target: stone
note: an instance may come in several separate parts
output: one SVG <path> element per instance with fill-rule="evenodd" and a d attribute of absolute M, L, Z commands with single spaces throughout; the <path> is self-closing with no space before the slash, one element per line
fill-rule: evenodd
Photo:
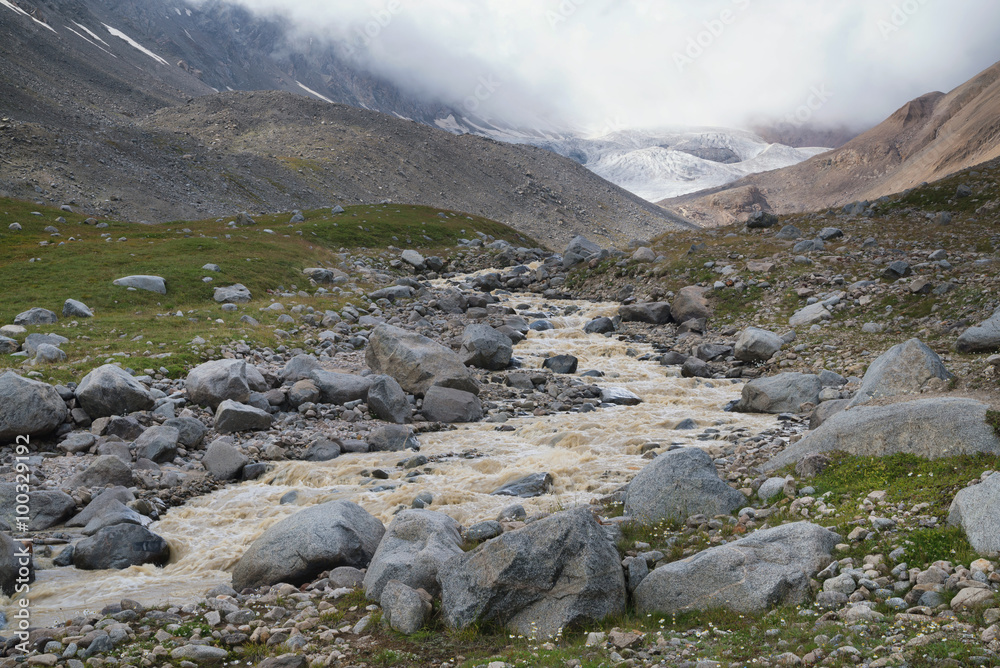
<path fill-rule="evenodd" d="M 513 343 L 508 336 L 485 324 L 473 324 L 467 326 L 463 333 L 460 354 L 465 365 L 490 370 L 503 370 L 509 365 L 513 350 Z"/>
<path fill-rule="evenodd" d="M 94 497 L 81 512 L 64 523 L 68 527 L 84 527 L 96 517 L 100 516 L 107 508 L 112 507 L 116 503 L 126 504 L 135 500 L 135 496 L 125 487 L 121 486 L 107 488 Z"/>
<path fill-rule="evenodd" d="M 210 645 L 192 644 L 187 644 L 173 649 L 170 654 L 171 658 L 179 662 L 188 661 L 198 664 L 212 665 L 224 663 L 230 653 L 224 649 Z"/>
<path fill-rule="evenodd" d="M 786 225 L 781 228 L 775 236 L 776 239 L 785 240 L 795 240 L 799 239 L 803 236 L 803 232 L 793 225 Z"/>
<path fill-rule="evenodd" d="M 9 354 L 17 352 L 20 348 L 20 344 L 17 340 L 0 335 L 0 354 Z"/>
<path fill-rule="evenodd" d="M 272 422 L 272 417 L 268 412 L 256 407 L 225 399 L 218 407 L 215 414 L 214 429 L 220 433 L 232 433 L 244 431 L 256 431 L 270 429 Z"/>
<path fill-rule="evenodd" d="M 789 319 L 789 325 L 793 327 L 806 327 L 817 324 L 832 318 L 832 315 L 823 302 L 818 302 L 802 308 L 796 311 Z"/>
<path fill-rule="evenodd" d="M 59 444 L 59 448 L 70 454 L 89 451 L 96 441 L 96 437 L 92 434 L 85 432 L 75 432 L 68 435 Z"/>
<path fill-rule="evenodd" d="M 566 354 L 562 354 L 546 358 L 543 363 L 543 368 L 549 368 L 553 373 L 560 374 L 573 374 L 577 372 L 578 366 L 578 359 L 574 356 Z"/>
<path fill-rule="evenodd" d="M 368 390 L 366 402 L 369 408 L 379 419 L 396 424 L 403 424 L 410 421 L 412 417 L 412 407 L 408 400 L 407 396 L 400 385 L 391 375 L 379 375 L 371 378 L 371 385 Z"/>
<path fill-rule="evenodd" d="M 710 517 L 721 514 L 729 514 L 746 504 L 746 498 L 719 478 L 711 457 L 703 450 L 693 447 L 687 447 L 666 452 L 658 456 L 641 470 L 628 485 L 625 497 L 625 514 L 650 525 L 664 520 L 682 521 L 691 515 L 704 514 Z"/>
<path fill-rule="evenodd" d="M 65 420 L 69 412 L 64 401 L 54 387 L 45 383 L 23 377 L 11 371 L 0 374 L 0 443 L 10 442 L 20 436 L 44 436 L 56 430 Z"/>
<path fill-rule="evenodd" d="M 386 585 L 379 601 L 385 620 L 391 628 L 400 633 L 407 635 L 415 633 L 423 627 L 430 615 L 432 607 L 430 602 L 423 599 L 416 590 L 397 580 L 391 580 Z"/>
<path fill-rule="evenodd" d="M 64 303 L 62 314 L 64 318 L 88 318 L 93 317 L 93 312 L 88 306 L 81 302 L 73 299 L 67 299 Z"/>
<path fill-rule="evenodd" d="M 116 524 L 99 530 L 95 535 L 83 539 L 74 545 L 73 562 L 75 567 L 84 570 L 121 569 L 149 563 L 160 566 L 164 565 L 169 560 L 170 550 L 166 541 L 146 528 L 135 524 Z"/>
<path fill-rule="evenodd" d="M 172 427 L 178 430 L 179 435 L 178 439 L 178 443 L 187 448 L 193 448 L 199 446 L 202 442 L 208 430 L 206 426 L 199 420 L 194 417 L 181 417 L 168 418 L 163 422 L 163 426 Z"/>
<path fill-rule="evenodd" d="M 605 317 L 600 317 L 590 321 L 584 326 L 583 331 L 589 334 L 604 334 L 614 332 L 616 328 L 611 318 Z"/>
<path fill-rule="evenodd" d="M 997 511 L 1000 506 L 1000 475 L 993 474 L 978 484 L 960 490 L 956 495 L 951 505 L 947 523 L 953 526 L 960 526 L 965 533 L 972 547 L 979 553 L 991 557 L 1000 556 L 1000 516 Z"/>
<path fill-rule="evenodd" d="M 786 478 L 780 477 L 773 477 L 764 481 L 758 489 L 757 495 L 760 500 L 766 502 L 780 494 L 782 494 L 786 483 Z"/>
<path fill-rule="evenodd" d="M 569 243 L 562 257 L 562 263 L 563 269 L 568 269 L 599 255 L 602 249 L 595 243 L 590 241 L 581 235 L 576 235 Z"/>
<path fill-rule="evenodd" d="M 367 442 L 371 452 L 384 452 L 401 451 L 407 449 L 419 450 L 419 443 L 410 427 L 392 424 L 377 427 L 369 434 Z"/>
<path fill-rule="evenodd" d="M 776 607 L 803 603 L 810 594 L 810 579 L 832 561 L 831 552 L 840 540 L 840 536 L 820 526 L 806 522 L 798 522 L 755 532 L 737 541 L 705 550 L 686 559 L 661 566 L 652 571 L 635 591 L 635 604 L 638 612 L 670 613 L 721 608 L 744 613 L 757 613 Z"/>
<path fill-rule="evenodd" d="M 950 606 L 952 610 L 961 611 L 983 609 L 992 607 L 995 601 L 994 592 L 990 589 L 972 588 L 972 587 L 960 589 L 951 602 Z"/>
<path fill-rule="evenodd" d="M 910 266 L 906 261 L 898 260 L 889 264 L 882 273 L 882 277 L 887 280 L 894 281 L 908 276 L 913 273 Z"/>
<path fill-rule="evenodd" d="M 664 302 L 651 302 L 638 304 L 624 305 L 619 308 L 619 316 L 622 322 L 640 322 L 655 325 L 660 325 L 672 322 L 673 318 L 671 314 L 671 304 Z"/>
<path fill-rule="evenodd" d="M 778 374 L 774 376 L 756 379 L 744 385 L 740 401 L 734 409 L 741 412 L 778 414 L 787 412 L 796 413 L 800 412 L 802 404 L 809 403 L 818 404 L 822 383 L 817 375 L 794 372 Z"/>
<path fill-rule="evenodd" d="M 425 264 L 425 258 L 417 251 L 408 249 L 403 251 L 401 254 L 400 259 L 414 268 L 419 270 L 423 268 Z"/>
<path fill-rule="evenodd" d="M 301 380 L 310 379 L 313 371 L 320 370 L 321 366 L 318 360 L 312 355 L 301 354 L 294 357 L 288 361 L 280 372 L 279 376 L 282 381 L 295 383 Z"/>
<path fill-rule="evenodd" d="M 235 480 L 240 479 L 243 469 L 250 460 L 243 452 L 232 443 L 231 439 L 225 438 L 219 438 L 212 442 L 206 450 L 202 463 L 207 471 L 218 480 Z"/>
<path fill-rule="evenodd" d="M 357 375 L 332 372 L 320 369 L 312 372 L 311 379 L 316 385 L 320 393 L 320 401 L 323 403 L 340 405 L 354 401 L 366 400 L 372 382 L 371 378 Z"/>
<path fill-rule="evenodd" d="M 152 520 L 141 515 L 118 500 L 113 500 L 104 506 L 100 514 L 94 517 L 84 526 L 82 533 L 88 537 L 98 533 L 101 529 L 119 524 L 130 524 L 142 526 L 148 526 Z"/>
<path fill-rule="evenodd" d="M 64 488 L 73 489 L 77 487 L 105 487 L 116 486 L 131 487 L 134 483 L 132 470 L 127 463 L 112 455 L 100 455 L 83 471 L 73 476 L 64 484 Z"/>
<path fill-rule="evenodd" d="M 530 498 L 540 496 L 548 492 L 551 488 L 554 481 L 552 475 L 546 472 L 531 474 L 514 480 L 503 485 L 490 495 L 505 496 L 511 496 L 523 498 Z"/>
<path fill-rule="evenodd" d="M 297 381 L 288 389 L 287 396 L 287 404 L 293 408 L 297 408 L 303 404 L 320 402 L 322 395 L 317 385 L 313 380 L 306 379 Z"/>
<path fill-rule="evenodd" d="M 369 294 L 369 299 L 375 301 L 382 299 L 386 299 L 392 302 L 396 302 L 397 300 L 410 299 L 413 297 L 413 288 L 403 285 L 396 285 L 383 288 Z"/>
<path fill-rule="evenodd" d="M 69 339 L 59 335 L 53 334 L 32 333 L 27 335 L 22 346 L 24 351 L 31 355 L 35 355 L 40 345 L 45 344 L 49 344 L 57 347 L 70 342 Z"/>
<path fill-rule="evenodd" d="M 0 532 L 0 594 L 13 598 L 15 592 L 18 587 L 25 584 L 29 585 L 35 581 L 34 566 L 30 549 L 19 541 L 14 541 L 7 533 Z M 27 577 L 22 577 L 21 569 L 26 569 Z"/>
<path fill-rule="evenodd" d="M 406 392 L 419 396 L 423 396 L 431 386 L 437 385 L 478 395 L 480 388 L 458 354 L 424 336 L 386 324 L 379 324 L 371 333 L 366 353 L 366 361 L 374 373 L 392 375 Z"/>
<path fill-rule="evenodd" d="M 651 263 L 656 261 L 657 255 L 653 250 L 647 247 L 640 247 L 632 254 L 632 260 L 638 263 Z"/>
<path fill-rule="evenodd" d="M 771 213 L 762 211 L 756 211 L 750 215 L 746 223 L 746 227 L 749 229 L 764 229 L 772 227 L 779 222 L 779 218 L 775 215 Z"/>
<path fill-rule="evenodd" d="M 40 344 L 36 349 L 33 364 L 52 364 L 66 361 L 67 357 L 66 353 L 60 349 L 50 344 Z"/>
<path fill-rule="evenodd" d="M 1000 308 L 991 317 L 975 326 L 966 329 L 959 337 L 955 345 L 956 351 L 963 353 L 975 353 L 994 352 L 1000 349 Z"/>
<path fill-rule="evenodd" d="M 947 381 L 953 377 L 936 353 L 918 339 L 914 338 L 893 347 L 873 361 L 864 375 L 860 388 L 850 402 L 848 408 L 867 403 L 877 398 L 919 393 L 932 378 Z"/>
<path fill-rule="evenodd" d="M 766 361 L 782 348 L 783 342 L 780 336 L 772 332 L 754 327 L 748 327 L 738 336 L 734 349 L 734 355 L 739 361 L 754 362 Z"/>
<path fill-rule="evenodd" d="M 135 440 L 136 454 L 136 459 L 143 458 L 158 463 L 165 463 L 173 461 L 177 454 L 180 431 L 173 427 L 160 425 L 148 428 Z"/>
<path fill-rule="evenodd" d="M 433 386 L 427 390 L 423 402 L 421 412 L 428 421 L 451 423 L 460 423 L 477 422 L 483 418 L 483 410 L 481 402 L 477 396 L 469 392 L 438 386 Z"/>
<path fill-rule="evenodd" d="M 640 397 L 626 388 L 616 387 L 606 387 L 601 389 L 601 402 L 618 405 L 631 406 L 639 405 L 643 401 Z"/>
<path fill-rule="evenodd" d="M 689 378 L 697 377 L 702 378 L 711 378 L 713 374 L 712 370 L 706 362 L 694 356 L 685 359 L 681 366 L 681 373 L 682 377 Z"/>
<path fill-rule="evenodd" d="M 301 456 L 301 461 L 306 461 L 321 462 L 333 460 L 342 454 L 342 448 L 338 443 L 327 439 L 322 439 L 311 444 Z"/>
<path fill-rule="evenodd" d="M 454 556 L 442 565 L 437 576 L 442 592 L 442 617 L 449 627 L 463 629 L 473 624 L 494 622 L 531 638 L 548 638 L 567 630 L 623 613 L 626 605 L 626 589 L 624 575 L 616 548 L 588 509 L 582 507 L 557 513 L 483 543 L 473 551 Z"/>
<path fill-rule="evenodd" d="M 880 457 L 900 453 L 907 453 L 930 459 L 983 452 L 1000 456 L 1000 439 L 986 421 L 987 405 L 971 399 L 934 397 L 880 406 L 860 406 L 840 412 L 828 419 L 823 425 L 783 451 L 764 465 L 765 470 L 774 470 L 796 462 L 812 454 L 838 450 L 857 456 Z"/>
<path fill-rule="evenodd" d="M 58 322 L 58 318 L 55 313 L 46 309 L 36 307 L 18 314 L 14 319 L 14 325 L 27 326 L 49 324 L 54 324 Z"/>
<path fill-rule="evenodd" d="M 133 288 L 137 290 L 141 290 L 154 292 L 163 295 L 167 293 L 165 280 L 161 277 L 148 275 L 133 275 L 114 280 L 113 284 L 117 286 Z"/>
<path fill-rule="evenodd" d="M 215 409 L 224 401 L 247 402 L 250 397 L 250 389 L 248 377 L 248 364 L 242 359 L 221 359 L 204 363 L 196 367 L 189 372 L 185 382 L 188 399 L 193 403 Z"/>
<path fill-rule="evenodd" d="M 76 504 L 70 496 L 62 491 L 52 490 L 31 489 L 29 493 L 28 512 L 28 531 L 42 531 L 58 524 L 70 516 L 74 509 Z M 12 527 L 16 526 L 18 498 L 17 482 L 0 483 L 0 518 Z"/>
<path fill-rule="evenodd" d="M 439 592 L 437 577 L 440 566 L 453 556 L 463 554 L 461 528 L 455 520 L 445 514 L 424 509 L 408 509 L 399 512 L 389 525 L 371 561 L 364 579 L 364 591 L 369 600 L 379 601 L 388 582 L 394 579 L 414 589 L 423 589 L 433 596 Z"/>
<path fill-rule="evenodd" d="M 343 566 L 364 568 L 368 566 L 385 532 L 383 524 L 356 504 L 347 501 L 335 500 L 304 509 L 271 526 L 255 540 L 240 558 L 233 569 L 233 588 L 238 591 L 282 582 L 298 586 L 316 578 L 321 572 Z"/>
<path fill-rule="evenodd" d="M 674 322 L 683 323 L 689 320 L 706 319 L 711 316 L 711 310 L 705 295 L 706 289 L 695 286 L 689 286 L 680 289 L 677 293 L 671 306 L 671 315 Z"/>
<path fill-rule="evenodd" d="M 252 296 L 248 288 L 240 283 L 229 286 L 215 288 L 213 296 L 214 301 L 218 303 L 235 304 L 244 304 L 251 301 Z"/>
<path fill-rule="evenodd" d="M 833 227 L 826 227 L 821 230 L 818 235 L 818 238 L 823 241 L 829 241 L 835 239 L 841 238 L 845 235 L 841 229 Z"/>
<path fill-rule="evenodd" d="M 481 542 L 499 536 L 503 533 L 503 528 L 499 521 L 493 520 L 486 520 L 477 523 L 465 529 L 463 533 L 463 538 L 469 542 Z"/>

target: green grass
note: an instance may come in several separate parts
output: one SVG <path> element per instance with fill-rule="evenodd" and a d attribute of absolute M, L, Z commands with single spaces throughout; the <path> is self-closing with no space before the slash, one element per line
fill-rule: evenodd
<path fill-rule="evenodd" d="M 66 298 L 81 300 L 95 312 L 94 319 L 61 319 L 57 325 L 32 327 L 28 330 L 62 334 L 71 340 L 63 346 L 69 362 L 40 370 L 42 376 L 61 381 L 75 380 L 116 353 L 128 353 L 122 364 L 138 369 L 166 367 L 172 375 L 205 358 L 207 349 L 225 341 L 244 340 L 252 345 L 277 346 L 272 327 L 280 314 L 259 311 L 271 301 L 268 290 L 312 290 L 302 268 L 339 265 L 341 251 L 371 255 L 390 246 L 415 248 L 427 255 L 450 255 L 459 238 L 475 238 L 477 232 L 520 245 L 537 246 L 536 242 L 499 223 L 478 217 L 420 206 L 388 205 L 349 207 L 345 213 L 335 217 L 326 209 L 304 212 L 306 222 L 289 226 L 290 213 L 259 216 L 255 226 L 227 228 L 230 218 L 149 225 L 107 220 L 107 229 L 83 224 L 86 217 L 11 199 L 0 199 L 0 285 L 4 285 L 0 309 L 0 323 L 12 323 L 15 315 L 32 307 L 43 307 L 60 314 Z M 213 301 L 214 287 L 243 283 L 252 292 L 253 300 L 234 313 L 226 313 Z M 136 274 L 153 274 L 166 279 L 167 295 L 113 286 L 114 279 Z M 296 297 L 293 301 L 320 311 L 340 308 L 357 295 Z M 0 357 L 0 369 L 21 367 L 25 358 Z M 256 329 L 237 322 L 243 314 L 250 314 L 265 326 Z M 210 342 L 198 352 L 187 344 L 198 335 Z M 201 269 L 206 263 L 219 264 L 221 273 Z M 43 229 L 52 224 L 61 236 L 54 237 Z M 10 223 L 20 223 L 22 231 L 9 231 Z M 397 256 L 394 252 L 385 255 L 385 261 Z"/>

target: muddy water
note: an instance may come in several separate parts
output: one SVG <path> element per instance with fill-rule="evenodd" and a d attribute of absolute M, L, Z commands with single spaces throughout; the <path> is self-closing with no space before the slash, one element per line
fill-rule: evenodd
<path fill-rule="evenodd" d="M 682 379 L 669 369 L 635 358 L 651 351 L 648 346 L 583 333 L 582 326 L 593 317 L 615 314 L 616 305 L 547 301 L 515 294 L 508 305 L 530 304 L 530 312 L 561 313 L 573 303 L 580 308 L 576 313 L 549 318 L 556 329 L 533 333 L 514 350 L 526 369 L 539 368 L 546 355 L 568 353 L 580 358 L 579 371 L 598 369 L 606 377 L 585 379 L 603 387 L 625 387 L 644 399 L 640 406 L 537 417 L 526 414 L 508 421 L 514 431 L 498 432 L 494 423 L 479 423 L 448 432 L 421 435 L 421 453 L 432 459 L 428 472 L 406 482 L 396 466 L 408 453 L 349 454 L 326 463 L 280 462 L 263 479 L 224 489 L 171 510 L 150 528 L 168 540 L 173 557 L 167 567 L 133 567 L 123 571 L 83 572 L 70 567 L 41 569 L 32 588 L 33 624 L 58 624 L 82 610 L 95 610 L 126 597 L 150 604 L 181 604 L 195 600 L 210 587 L 231 581 L 229 571 L 248 545 L 268 527 L 306 506 L 334 499 L 354 500 L 387 524 L 397 509 L 409 506 L 418 492 L 429 491 L 434 497 L 433 509 L 447 513 L 464 525 L 494 517 L 506 506 L 519 501 L 528 512 L 553 511 L 611 493 L 629 481 L 648 461 L 641 458 L 642 447 L 649 443 L 693 445 L 704 427 L 712 427 L 725 433 L 741 426 L 756 432 L 774 425 L 774 418 L 722 412 L 723 405 L 739 395 L 741 386 L 725 381 Z M 556 480 L 551 494 L 532 499 L 489 496 L 500 485 L 534 472 L 550 472 Z M 390 480 L 371 481 L 361 476 L 362 471 L 376 468 L 390 471 Z M 675 432 L 674 427 L 686 417 L 698 421 L 699 430 Z M 294 502 L 281 505 L 278 500 L 293 489 L 298 495 Z M 395 488 L 376 492 L 374 487 L 388 485 Z"/>

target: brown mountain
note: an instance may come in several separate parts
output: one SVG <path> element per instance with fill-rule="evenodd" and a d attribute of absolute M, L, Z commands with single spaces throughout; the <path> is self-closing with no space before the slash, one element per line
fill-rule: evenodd
<path fill-rule="evenodd" d="M 839 206 L 858 200 L 871 200 L 929 182 L 1000 156 L 1000 62 L 949 93 L 930 93 L 908 103 L 879 125 L 841 147 L 794 166 L 751 176 L 723 187 L 661 201 L 661 205 L 703 225 L 720 225 L 742 220 L 753 210 L 763 208 L 779 213 L 792 213 Z"/>

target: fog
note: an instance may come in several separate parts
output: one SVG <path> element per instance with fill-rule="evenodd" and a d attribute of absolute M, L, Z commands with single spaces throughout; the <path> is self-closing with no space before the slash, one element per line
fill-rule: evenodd
<path fill-rule="evenodd" d="M 796 0 L 378 0 L 238 0 L 253 11 L 282 14 L 306 35 L 339 44 L 350 58 L 412 92 L 491 118 L 536 125 L 543 122 L 597 131 L 617 128 L 692 125 L 744 126 L 753 121 L 778 122 L 789 119 L 821 125 L 873 126 L 908 100 L 934 90 L 949 91 L 998 60 L 996 44 L 1000 42 L 1000 3 L 995 0 L 898 0 L 825 0 L 821 3 Z"/>

